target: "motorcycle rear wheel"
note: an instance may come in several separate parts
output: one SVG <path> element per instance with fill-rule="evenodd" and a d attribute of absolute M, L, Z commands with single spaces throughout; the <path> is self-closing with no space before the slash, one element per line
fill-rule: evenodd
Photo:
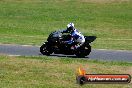
<path fill-rule="evenodd" d="M 75 54 L 76 56 L 80 58 L 84 58 L 86 56 L 90 54 L 91 50 L 91 46 L 89 45 L 85 45 L 87 46 L 81 47 L 78 49 L 77 50 Z"/>

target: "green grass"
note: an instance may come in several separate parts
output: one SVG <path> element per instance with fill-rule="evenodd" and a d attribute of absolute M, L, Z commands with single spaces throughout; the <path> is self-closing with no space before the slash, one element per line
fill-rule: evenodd
<path fill-rule="evenodd" d="M 77 58 L 73 59 L 69 58 L 47 57 L 48 56 L 40 57 L 16 57 L 0 56 L 0 87 L 3 88 L 76 88 L 80 87 L 85 88 L 100 88 L 104 87 L 105 88 L 131 88 L 132 84 L 132 83 L 128 84 L 89 84 L 81 86 L 77 84 L 76 83 L 76 77 L 77 69 L 81 66 L 85 69 L 87 73 L 101 74 L 105 73 L 104 74 L 128 74 L 132 75 L 132 63 L 124 62 L 108 62 L 93 60 L 79 59 Z"/>
<path fill-rule="evenodd" d="M 94 43 L 94 48 L 118 49 L 123 49 L 132 50 L 132 20 L 132 1 L 130 0 L 126 0 L 122 1 L 118 0 L 99 0 L 101 1 L 95 0 L 1 0 L 0 3 L 0 43 L 26 44 L 37 45 L 41 45 L 44 39 L 45 41 L 47 36 L 48 37 L 49 33 L 55 30 L 64 29 L 65 29 L 67 24 L 70 22 L 74 22 L 77 29 L 78 29 L 85 35 L 95 35 L 99 38 Z"/>
<path fill-rule="evenodd" d="M 132 0 L 0 0 L 0 43 L 23 44 L 37 45 L 41 45 L 43 41 L 45 41 L 48 36 L 50 32 L 61 29 L 65 29 L 67 24 L 70 22 L 74 22 L 77 29 L 78 29 L 85 35 L 95 35 L 99 38 L 93 43 L 93 48 L 117 49 L 128 50 L 132 50 L 132 8 Z M 128 74 L 132 75 L 132 63 L 126 62 L 116 62 L 110 61 L 112 62 L 93 60 L 89 60 L 76 58 L 54 57 L 55 58 L 45 56 L 43 57 L 12 57 L 4 56 L 0 55 L 0 88 L 81 88 L 79 87 L 86 88 L 132 88 L 132 83 L 128 84 L 90 84 L 81 86 L 76 83 L 76 71 L 79 66 L 83 66 L 87 73 L 104 74 L 112 73 L 113 74 Z"/>

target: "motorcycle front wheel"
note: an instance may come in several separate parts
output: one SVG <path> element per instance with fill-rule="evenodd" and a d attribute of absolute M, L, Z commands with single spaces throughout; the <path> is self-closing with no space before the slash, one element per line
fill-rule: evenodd
<path fill-rule="evenodd" d="M 44 43 L 40 48 L 40 52 L 44 55 L 49 55 L 53 53 L 49 47 L 48 47 L 47 43 Z"/>

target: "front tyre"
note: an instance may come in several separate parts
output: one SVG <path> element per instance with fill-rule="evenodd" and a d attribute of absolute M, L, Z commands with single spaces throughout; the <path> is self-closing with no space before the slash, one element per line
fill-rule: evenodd
<path fill-rule="evenodd" d="M 46 43 L 44 44 L 40 47 L 40 52 L 44 55 L 48 55 L 52 54 L 52 52 L 49 48 Z"/>

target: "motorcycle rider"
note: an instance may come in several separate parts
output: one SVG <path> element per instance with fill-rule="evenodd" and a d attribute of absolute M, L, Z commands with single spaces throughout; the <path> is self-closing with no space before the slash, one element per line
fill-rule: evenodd
<path fill-rule="evenodd" d="M 78 48 L 82 45 L 84 44 L 85 40 L 84 36 L 80 33 L 82 32 L 79 32 L 76 28 L 75 30 L 74 23 L 70 23 L 67 25 L 67 29 L 63 30 L 62 33 L 70 33 L 71 37 L 71 39 L 67 41 L 62 41 L 62 42 L 67 44 L 71 44 L 75 42 L 78 44 L 72 46 L 71 49 L 73 49 L 73 50 Z"/>

